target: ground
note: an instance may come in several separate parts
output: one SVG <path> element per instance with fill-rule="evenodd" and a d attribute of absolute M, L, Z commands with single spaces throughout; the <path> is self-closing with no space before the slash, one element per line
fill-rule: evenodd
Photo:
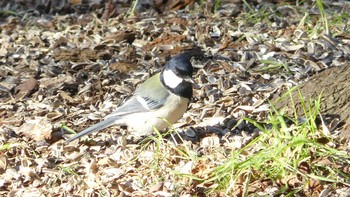
<path fill-rule="evenodd" d="M 34 196 L 200 196 L 286 195 L 305 196 L 326 195 L 349 196 L 349 140 L 339 136 L 339 119 L 323 119 L 320 113 L 316 95 L 315 106 L 310 107 L 310 113 L 287 118 L 283 109 L 274 109 L 276 96 L 280 96 L 296 85 L 303 83 L 316 74 L 331 67 L 345 66 L 349 65 L 349 1 L 312 1 L 308 2 L 274 1 L 185 1 L 172 5 L 161 3 L 136 9 L 127 1 L 35 1 L 5 1 L 0 2 L 0 189 L 1 195 Z M 125 128 L 111 127 L 82 139 L 68 144 L 65 140 L 71 135 L 99 121 L 132 93 L 137 85 L 161 69 L 170 57 L 184 51 L 196 54 L 191 61 L 195 69 L 194 81 L 196 85 L 192 102 L 182 119 L 172 126 L 168 133 L 156 133 L 138 141 L 130 137 Z"/>

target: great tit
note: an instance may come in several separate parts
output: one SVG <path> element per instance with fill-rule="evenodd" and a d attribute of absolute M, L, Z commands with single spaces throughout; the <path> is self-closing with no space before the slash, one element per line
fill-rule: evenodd
<path fill-rule="evenodd" d="M 187 109 L 193 93 L 192 86 L 193 82 L 192 78 L 193 68 L 190 59 L 190 55 L 185 53 L 172 57 L 161 72 L 151 77 L 137 87 L 133 95 L 120 106 L 112 113 L 106 116 L 104 120 L 82 131 L 68 140 L 70 142 L 90 133 L 99 131 L 112 125 L 127 126 L 132 135 L 139 137 L 149 135 L 156 129 L 162 131 L 181 118 Z"/>

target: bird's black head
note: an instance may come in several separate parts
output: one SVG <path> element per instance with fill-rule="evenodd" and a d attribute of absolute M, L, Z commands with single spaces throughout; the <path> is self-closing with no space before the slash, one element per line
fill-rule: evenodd
<path fill-rule="evenodd" d="M 165 69 L 171 70 L 178 76 L 182 78 L 191 78 L 193 73 L 193 69 L 192 65 L 190 61 L 190 55 L 186 53 L 182 53 L 171 58 L 167 64 L 165 65 Z"/>
<path fill-rule="evenodd" d="M 192 79 L 193 69 L 192 65 L 190 61 L 190 55 L 186 53 L 182 53 L 171 58 L 167 64 L 166 64 L 164 69 L 161 73 L 161 81 L 163 84 L 165 86 L 173 93 L 186 98 L 191 98 L 192 96 Z"/>

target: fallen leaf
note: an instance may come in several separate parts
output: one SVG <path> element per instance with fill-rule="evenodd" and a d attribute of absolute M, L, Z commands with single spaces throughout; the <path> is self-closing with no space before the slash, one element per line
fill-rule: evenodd
<path fill-rule="evenodd" d="M 0 158 L 0 174 L 4 173 L 6 171 L 7 165 L 8 164 L 7 157 L 3 155 L 1 155 Z"/>
<path fill-rule="evenodd" d="M 36 87 L 38 83 L 36 79 L 32 77 L 31 77 L 19 85 L 15 88 L 15 92 L 17 92 L 16 98 L 19 99 L 21 99 L 30 94 L 35 87 Z"/>
<path fill-rule="evenodd" d="M 52 126 L 51 124 L 46 117 L 35 117 L 35 119 L 27 120 L 25 123 L 21 125 L 17 131 L 14 132 L 19 135 L 23 135 L 32 139 L 36 141 L 40 141 L 48 139 L 51 137 Z"/>

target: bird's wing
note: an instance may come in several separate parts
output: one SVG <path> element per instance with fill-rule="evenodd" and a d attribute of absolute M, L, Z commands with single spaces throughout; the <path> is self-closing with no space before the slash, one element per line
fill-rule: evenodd
<path fill-rule="evenodd" d="M 144 112 L 153 110 L 159 108 L 164 105 L 163 104 L 163 103 L 151 99 L 147 97 L 142 97 L 138 95 L 134 95 L 122 105 L 116 109 L 116 111 L 106 116 L 104 120 L 80 132 L 68 140 L 68 142 L 70 142 L 81 137 L 90 133 L 99 131 L 112 125 L 115 124 L 123 125 L 122 117 L 122 116 L 134 113 Z"/>
<path fill-rule="evenodd" d="M 162 101 L 157 101 L 152 99 L 148 97 L 143 97 L 139 95 L 135 95 L 130 98 L 124 103 L 120 106 L 112 113 L 106 116 L 106 119 L 110 118 L 110 117 L 127 115 L 129 114 L 136 113 L 152 111 L 153 110 L 161 107 L 165 103 Z"/>
<path fill-rule="evenodd" d="M 139 85 L 135 91 L 135 94 L 124 103 L 116 109 L 116 111 L 106 116 L 106 118 L 117 116 L 121 116 L 130 114 L 135 113 L 146 112 L 154 110 L 159 108 L 163 106 L 166 100 L 170 93 L 160 82 L 160 74 L 158 73 L 147 80 L 142 84 Z"/>

